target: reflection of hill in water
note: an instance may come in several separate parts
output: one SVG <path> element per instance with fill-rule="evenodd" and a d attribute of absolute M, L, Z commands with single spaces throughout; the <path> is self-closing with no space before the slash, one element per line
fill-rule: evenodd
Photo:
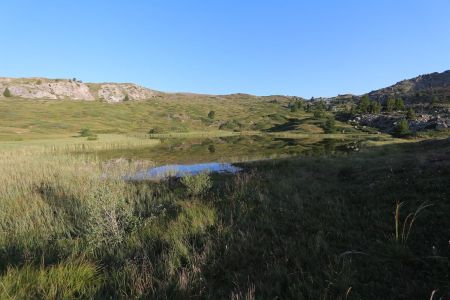
<path fill-rule="evenodd" d="M 233 162 L 264 159 L 293 156 L 335 155 L 351 151 L 356 147 L 349 147 L 353 142 L 348 140 L 307 138 L 301 139 L 264 136 L 234 136 L 227 137 L 200 139 L 163 139 L 160 145 L 147 148 L 104 151 L 99 154 L 101 158 L 108 159 L 120 157 L 124 157 L 134 159 L 145 159 L 153 161 L 158 165 L 171 164 L 183 164 L 213 162 Z"/>

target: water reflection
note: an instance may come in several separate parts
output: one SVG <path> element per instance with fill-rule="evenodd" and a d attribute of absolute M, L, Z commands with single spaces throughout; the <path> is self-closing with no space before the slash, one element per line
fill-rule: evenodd
<path fill-rule="evenodd" d="M 359 148 L 354 146 L 355 141 L 344 140 L 340 139 L 322 139 L 320 135 L 302 139 L 294 138 L 277 137 L 257 135 L 258 136 L 234 136 L 214 138 L 199 139 L 195 138 L 187 139 L 178 138 L 162 139 L 159 145 L 146 148 L 115 150 L 104 151 L 99 153 L 100 157 L 104 159 L 111 159 L 121 157 L 140 160 L 151 160 L 156 166 L 183 164 L 188 165 L 215 162 L 220 162 L 225 163 L 296 156 L 312 156 L 333 155 L 351 152 Z"/>
<path fill-rule="evenodd" d="M 158 167 L 151 168 L 145 171 L 138 172 L 138 173 L 130 178 L 134 180 L 155 179 L 167 177 L 182 177 L 188 175 L 194 175 L 206 172 L 209 173 L 236 173 L 242 169 L 229 163 L 214 163 L 207 163 L 184 165 L 177 164 L 175 165 L 166 165 Z"/>

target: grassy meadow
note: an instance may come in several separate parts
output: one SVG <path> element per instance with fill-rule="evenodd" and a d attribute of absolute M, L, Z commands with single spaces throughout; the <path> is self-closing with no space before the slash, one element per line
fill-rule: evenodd
<path fill-rule="evenodd" d="M 445 297 L 448 290 L 448 239 L 450 231 L 450 140 L 398 139 L 374 132 L 357 130 L 347 124 L 336 121 L 336 133 L 323 133 L 323 120 L 305 112 L 290 112 L 286 98 L 236 101 L 236 95 L 212 100 L 206 96 L 183 102 L 170 99 L 166 101 L 108 104 L 100 102 L 0 100 L 0 273 L 0 299 L 424 299 Z M 236 174 L 203 174 L 182 179 L 168 178 L 157 181 L 128 181 L 123 174 L 132 174 L 154 164 L 217 161 L 222 159 L 236 161 L 243 170 Z M 95 135 L 95 140 L 79 136 L 80 128 L 89 128 Z M 215 110 L 215 118 L 207 118 L 210 110 Z"/>

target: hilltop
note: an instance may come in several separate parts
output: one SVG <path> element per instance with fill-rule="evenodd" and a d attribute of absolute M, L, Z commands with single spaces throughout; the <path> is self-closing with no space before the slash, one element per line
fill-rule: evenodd
<path fill-rule="evenodd" d="M 85 83 L 75 78 L 71 79 L 51 79 L 39 77 L 31 78 L 10 78 L 0 77 L 0 99 L 4 99 L 5 95 L 10 97 L 26 99 L 67 100 L 100 101 L 111 103 L 139 100 L 149 100 L 159 98 L 185 100 L 196 98 L 209 99 L 260 100 L 274 101 L 281 100 L 303 100 L 303 97 L 274 95 L 268 96 L 257 96 L 249 94 L 238 93 L 226 95 L 211 95 L 191 93 L 167 93 L 145 87 L 132 83 Z M 390 97 L 401 97 L 408 103 L 412 104 L 416 103 L 445 102 L 450 102 L 450 69 L 441 73 L 436 72 L 422 75 L 409 79 L 403 80 L 391 86 L 372 91 L 366 94 L 372 99 L 383 102 Z M 315 100 L 325 100 L 341 102 L 358 100 L 360 96 L 349 94 L 328 98 L 316 98 Z M 5 93 L 6 89 L 10 92 Z"/>
<path fill-rule="evenodd" d="M 429 102 L 433 100 L 437 102 L 450 102 L 450 69 L 441 73 L 436 72 L 429 74 L 421 75 L 414 78 L 401 81 L 391 86 L 369 92 L 368 94 L 371 99 L 384 100 L 390 97 L 402 97 L 406 102 L 413 103 Z"/>

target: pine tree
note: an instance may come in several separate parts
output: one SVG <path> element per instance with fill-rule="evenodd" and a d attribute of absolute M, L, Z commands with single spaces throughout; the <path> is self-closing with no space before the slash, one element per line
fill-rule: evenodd
<path fill-rule="evenodd" d="M 11 97 L 12 95 L 9 89 L 7 87 L 4 91 L 3 96 L 6 97 Z"/>
<path fill-rule="evenodd" d="M 366 95 L 364 95 L 361 99 L 359 105 L 359 110 L 363 113 L 367 113 L 369 111 L 370 101 L 369 97 Z"/>
<path fill-rule="evenodd" d="M 398 122 L 394 130 L 394 134 L 399 137 L 405 137 L 411 134 L 408 121 L 404 119 L 402 119 L 402 120 Z"/>
<path fill-rule="evenodd" d="M 416 117 L 414 109 L 411 107 L 409 107 L 407 111 L 407 115 L 406 116 L 408 120 L 414 120 Z"/>
<path fill-rule="evenodd" d="M 397 98 L 395 101 L 395 108 L 397 111 L 401 111 L 404 110 L 404 102 L 402 98 Z"/>
<path fill-rule="evenodd" d="M 334 117 L 328 117 L 323 127 L 325 133 L 334 133 L 336 130 L 335 124 L 335 120 Z"/>
<path fill-rule="evenodd" d="M 376 114 L 380 113 L 381 109 L 381 104 L 377 101 L 372 101 L 370 105 L 370 112 Z"/>
<path fill-rule="evenodd" d="M 388 98 L 387 102 L 386 103 L 386 109 L 388 112 L 392 112 L 395 108 L 395 99 L 393 98 Z"/>

